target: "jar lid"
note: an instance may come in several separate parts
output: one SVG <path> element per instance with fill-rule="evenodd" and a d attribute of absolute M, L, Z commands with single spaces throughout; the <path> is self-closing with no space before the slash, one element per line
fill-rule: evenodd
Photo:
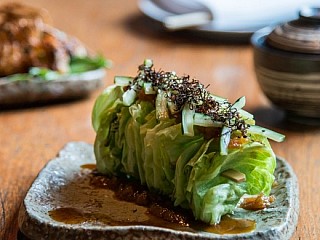
<path fill-rule="evenodd" d="M 320 54 L 320 7 L 318 8 L 303 8 L 299 13 L 299 18 L 295 20 L 282 24 L 278 26 L 268 35 L 267 39 L 267 43 L 276 48 L 288 51 L 303 53 L 307 53 Z"/>

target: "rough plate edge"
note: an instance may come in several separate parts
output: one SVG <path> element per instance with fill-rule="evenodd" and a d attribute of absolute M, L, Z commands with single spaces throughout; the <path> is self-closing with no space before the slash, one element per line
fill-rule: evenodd
<path fill-rule="evenodd" d="M 110 236 L 119 237 L 122 239 L 128 239 L 126 236 L 133 236 L 129 239 L 139 239 L 142 231 L 148 231 L 148 238 L 144 236 L 141 239 L 196 239 L 209 240 L 220 239 L 224 240 L 237 239 L 290 239 L 295 230 L 298 221 L 299 207 L 299 191 L 297 178 L 292 168 L 283 158 L 277 157 L 277 163 L 286 170 L 286 177 L 285 187 L 288 192 L 288 196 L 292 197 L 288 199 L 289 203 L 288 211 L 286 215 L 286 222 L 265 232 L 254 232 L 242 234 L 227 235 L 182 232 L 158 227 L 142 226 L 116 226 L 118 227 L 107 226 L 103 228 L 99 227 L 82 228 L 76 225 L 63 225 L 51 222 L 51 223 L 44 222 L 35 215 L 28 209 L 28 205 L 25 198 L 20 208 L 18 221 L 21 232 L 31 239 L 55 239 L 56 233 L 60 231 L 64 232 L 65 238 L 60 234 L 58 239 L 70 239 L 70 236 L 77 236 L 77 239 L 109 239 Z M 80 155 L 86 152 L 93 156 L 92 145 L 82 142 L 70 142 L 61 150 L 56 158 L 49 161 L 45 167 L 40 172 L 30 188 L 27 194 L 37 183 L 46 170 L 57 161 L 72 155 L 76 149 Z M 42 233 L 44 228 L 49 228 L 46 234 Z M 95 162 L 93 157 L 89 162 Z M 85 162 L 88 163 L 88 158 Z"/>

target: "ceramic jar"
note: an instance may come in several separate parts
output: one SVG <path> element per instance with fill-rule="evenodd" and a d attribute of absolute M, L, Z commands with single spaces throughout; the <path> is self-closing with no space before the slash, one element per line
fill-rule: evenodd
<path fill-rule="evenodd" d="M 256 76 L 261 88 L 265 94 L 273 104 L 286 111 L 290 118 L 311 118 L 320 123 L 320 8 L 305 8 L 299 12 L 299 18 L 293 21 L 278 25 L 274 27 L 268 27 L 260 30 L 253 34 L 251 41 L 254 51 L 254 61 Z"/>

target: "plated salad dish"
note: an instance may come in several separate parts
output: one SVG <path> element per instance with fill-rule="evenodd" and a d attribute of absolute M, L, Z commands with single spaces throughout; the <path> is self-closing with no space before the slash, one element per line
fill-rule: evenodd
<path fill-rule="evenodd" d="M 195 220 L 214 225 L 219 223 L 222 217 L 233 212 L 238 207 L 250 210 L 254 210 L 267 208 L 275 199 L 269 194 L 275 182 L 274 172 L 276 168 L 276 158 L 268 139 L 280 142 L 284 140 L 284 135 L 256 125 L 252 114 L 244 110 L 245 98 L 241 97 L 234 103 L 230 103 L 225 99 L 211 94 L 204 85 L 188 76 L 179 76 L 174 72 L 158 71 L 154 69 L 152 60 L 147 59 L 139 67 L 137 75 L 133 77 L 115 76 L 115 84 L 105 89 L 103 93 L 97 98 L 92 115 L 93 126 L 96 132 L 94 148 L 98 172 L 107 175 L 137 181 L 142 185 L 147 187 L 149 191 L 168 197 L 174 206 L 191 211 Z"/>
<path fill-rule="evenodd" d="M 18 221 L 21 232 L 30 239 L 58 239 L 62 240 L 75 239 L 164 239 L 190 240 L 195 239 L 203 240 L 260 239 L 290 239 L 296 227 L 299 209 L 299 203 L 297 179 L 290 165 L 283 159 L 277 158 L 277 165 L 274 174 L 277 183 L 271 188 L 271 194 L 277 199 L 268 208 L 253 211 L 237 207 L 232 214 L 223 216 L 218 224 L 210 224 L 194 220 L 194 216 L 190 210 L 173 205 L 172 201 L 166 197 L 157 193 L 153 194 L 138 182 L 117 177 L 108 177 L 96 171 L 96 161 L 93 150 L 93 145 L 82 142 L 69 142 L 41 171 L 28 191 L 21 206 Z"/>
<path fill-rule="evenodd" d="M 69 142 L 41 171 L 27 193 L 20 210 L 18 222 L 21 232 L 31 239 L 195 239 L 204 240 L 225 239 L 290 239 L 297 223 L 299 209 L 298 186 L 295 174 L 288 163 L 283 159 L 276 157 L 268 140 L 284 141 L 283 135 L 256 125 L 252 114 L 244 110 L 245 98 L 241 97 L 234 103 L 210 93 L 204 85 L 188 76 L 179 76 L 174 72 L 157 71 L 154 67 L 152 61 L 147 59 L 139 66 L 137 75 L 132 77 L 116 76 L 114 85 L 107 87 L 96 100 L 92 113 L 92 123 L 97 135 L 94 144 L 79 142 Z"/>
<path fill-rule="evenodd" d="M 48 13 L 43 9 L 38 9 L 20 4 L 16 3 L 8 3 L 0 7 L 0 88 L 2 93 L 0 97 L 0 104 L 13 104 L 21 102 L 29 102 L 46 101 L 61 98 L 75 97 L 87 94 L 92 90 L 101 85 L 101 81 L 105 74 L 105 68 L 110 67 L 111 62 L 100 55 L 91 54 L 85 46 L 76 38 L 65 33 L 50 25 L 50 18 Z"/>

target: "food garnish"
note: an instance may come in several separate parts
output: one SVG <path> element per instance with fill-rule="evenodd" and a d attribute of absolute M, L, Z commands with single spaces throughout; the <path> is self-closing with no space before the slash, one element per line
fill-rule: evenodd
<path fill-rule="evenodd" d="M 151 60 L 147 59 L 139 67 L 137 77 L 115 76 L 115 84 L 107 88 L 97 99 L 93 110 L 92 117 L 93 126 L 97 134 L 94 146 L 98 172 L 109 175 L 136 179 L 153 191 L 170 197 L 176 206 L 191 209 L 196 220 L 200 220 L 212 224 L 218 223 L 223 215 L 232 213 L 244 194 L 256 195 L 261 193 L 265 196 L 269 195 L 274 179 L 273 173 L 276 166 L 276 158 L 267 138 L 280 142 L 284 140 L 284 135 L 275 132 L 255 125 L 253 115 L 243 109 L 245 105 L 245 97 L 241 97 L 233 104 L 222 98 L 211 94 L 204 85 L 188 76 L 179 76 L 174 72 L 156 71 Z"/>
<path fill-rule="evenodd" d="M 27 73 L 19 73 L 10 75 L 5 78 L 11 81 L 26 81 L 34 79 L 45 81 L 49 81 L 54 80 L 61 78 L 65 75 L 80 73 L 97 69 L 102 68 L 111 68 L 111 61 L 106 59 L 100 55 L 92 57 L 72 57 L 70 60 L 70 69 L 67 73 L 63 73 L 43 67 L 31 67 Z"/>

